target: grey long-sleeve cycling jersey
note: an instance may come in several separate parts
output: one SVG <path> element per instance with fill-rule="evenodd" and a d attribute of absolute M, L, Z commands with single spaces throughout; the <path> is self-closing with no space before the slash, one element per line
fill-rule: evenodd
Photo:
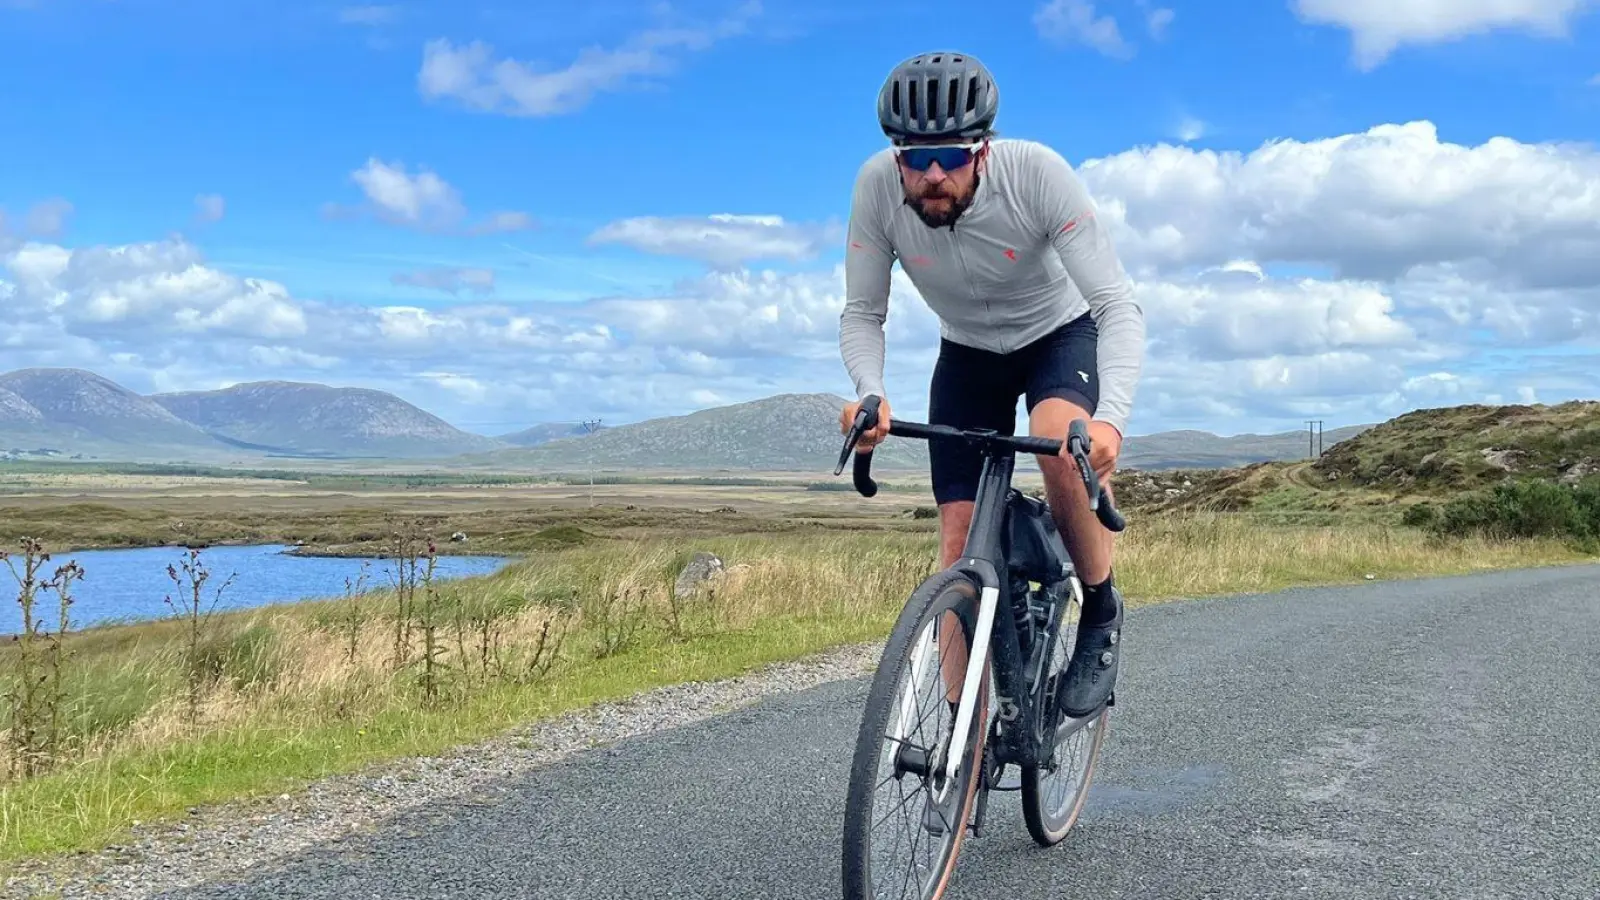
<path fill-rule="evenodd" d="M 892 264 L 897 258 L 916 288 L 941 321 L 941 334 L 953 342 L 996 352 L 1014 351 L 1089 310 L 1097 323 L 1100 402 L 1094 416 L 1125 432 L 1144 353 L 1145 320 L 1106 229 L 1098 221 L 1089 194 L 1065 159 L 1049 147 L 1029 140 L 993 140 L 973 202 L 951 228 L 929 228 L 905 202 L 898 167 L 891 148 L 876 153 L 861 167 L 853 192 L 845 266 L 846 302 L 841 318 L 840 345 L 844 361 L 859 396 L 883 395 L 884 337 Z"/>

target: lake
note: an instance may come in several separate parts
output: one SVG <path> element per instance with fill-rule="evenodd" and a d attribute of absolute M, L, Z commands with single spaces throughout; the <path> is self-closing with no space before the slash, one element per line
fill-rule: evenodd
<path fill-rule="evenodd" d="M 170 594 L 181 609 L 180 591 L 188 591 L 188 579 L 181 566 L 188 553 L 183 547 L 88 550 L 56 554 L 38 570 L 40 578 L 49 578 L 59 566 L 76 559 L 85 576 L 72 584 L 71 627 L 167 617 L 175 612 L 163 599 Z M 362 558 L 290 555 L 286 545 L 251 545 L 243 546 L 213 546 L 200 551 L 199 561 L 212 575 L 201 588 L 202 611 L 212 606 L 218 588 L 230 573 L 238 573 L 215 604 L 216 611 L 343 595 L 347 576 L 352 582 L 359 576 Z M 441 556 L 436 559 L 434 578 L 438 580 L 493 573 L 511 560 L 493 556 Z M 0 634 L 16 634 L 22 630 L 21 608 L 16 602 L 16 582 L 0 563 Z M 398 564 L 392 559 L 369 559 L 365 589 L 393 586 Z M 34 615 L 46 617 L 52 631 L 59 608 L 55 592 L 42 592 Z M 165 571 L 170 563 L 184 585 L 175 584 Z M 20 576 L 23 562 L 16 555 L 12 560 Z M 425 559 L 417 564 L 419 578 L 426 567 Z"/>

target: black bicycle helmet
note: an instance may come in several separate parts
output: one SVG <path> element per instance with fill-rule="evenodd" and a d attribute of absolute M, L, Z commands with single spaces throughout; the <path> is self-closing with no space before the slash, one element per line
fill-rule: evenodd
<path fill-rule="evenodd" d="M 998 89 L 988 69 L 976 57 L 958 52 L 938 51 L 911 56 L 893 68 L 879 92 L 878 113 L 881 129 L 894 142 L 941 140 L 975 140 L 988 132 L 994 122 L 998 107 Z"/>

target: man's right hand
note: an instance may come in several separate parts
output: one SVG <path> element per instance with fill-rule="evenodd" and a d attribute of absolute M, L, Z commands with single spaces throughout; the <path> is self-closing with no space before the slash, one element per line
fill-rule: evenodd
<path fill-rule="evenodd" d="M 878 420 L 876 426 L 863 432 L 855 447 L 857 453 L 865 453 L 873 448 L 888 436 L 890 425 L 890 405 L 887 398 L 880 398 L 878 413 Z M 841 413 L 840 420 L 841 434 L 848 434 L 862 405 L 861 401 L 854 401 L 846 405 Z"/>

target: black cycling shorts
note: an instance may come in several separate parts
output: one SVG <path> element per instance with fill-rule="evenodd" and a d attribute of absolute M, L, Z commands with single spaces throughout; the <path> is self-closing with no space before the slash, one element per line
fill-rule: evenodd
<path fill-rule="evenodd" d="M 1057 397 L 1078 405 L 1093 415 L 1098 404 L 1097 326 L 1088 312 L 1028 345 L 1003 355 L 942 340 L 930 387 L 929 423 L 964 428 L 988 428 L 1009 436 L 1015 433 L 1017 399 L 1025 396 L 1028 413 L 1044 398 Z M 937 503 L 975 499 L 983 458 L 962 442 L 935 440 L 929 442 L 933 492 Z"/>

